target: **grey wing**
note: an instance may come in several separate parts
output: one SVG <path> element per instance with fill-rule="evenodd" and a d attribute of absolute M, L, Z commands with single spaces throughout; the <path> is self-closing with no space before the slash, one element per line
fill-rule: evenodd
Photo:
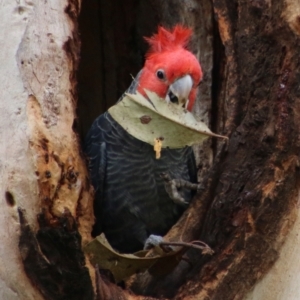
<path fill-rule="evenodd" d="M 95 190 L 94 210 L 97 214 L 101 214 L 102 201 L 103 201 L 105 184 L 105 178 L 107 162 L 106 144 L 104 132 L 108 129 L 106 123 L 104 119 L 104 115 L 101 115 L 95 120 L 86 137 L 84 144 L 84 151 L 88 158 L 89 158 L 89 162 L 88 166 L 92 184 Z M 97 235 L 102 231 L 100 221 L 96 220 L 93 231 L 92 235 Z"/>
<path fill-rule="evenodd" d="M 197 171 L 198 173 L 195 157 L 194 152 L 192 148 L 193 147 L 189 147 L 189 150 L 187 162 L 188 170 L 190 178 L 190 181 L 193 183 L 197 183 Z"/>
<path fill-rule="evenodd" d="M 92 185 L 94 186 L 95 192 L 94 210 L 96 215 L 101 215 L 102 202 L 104 198 L 104 193 L 106 176 L 107 158 L 107 143 L 106 139 L 107 135 L 111 130 L 111 124 L 106 120 L 107 113 L 104 113 L 97 118 L 93 123 L 85 139 L 84 144 L 84 151 L 89 159 L 89 171 L 91 178 Z M 142 71 L 140 71 L 132 82 L 127 92 L 131 93 L 135 93 L 138 85 L 138 81 Z M 101 225 L 98 217 L 95 223 L 93 231 L 93 235 L 99 234 L 102 230 Z M 119 100 L 120 101 L 122 100 L 124 95 L 122 95 Z"/>
<path fill-rule="evenodd" d="M 147 230 L 147 220 L 149 215 L 156 214 L 156 208 L 152 200 L 156 201 L 156 184 L 155 177 L 152 170 L 152 160 L 151 155 L 153 151 L 151 146 L 136 139 L 131 136 L 107 114 L 107 120 L 111 125 L 111 131 L 106 133 L 107 149 L 107 163 L 106 182 L 104 200 L 102 208 L 103 210 L 102 218 L 103 230 L 110 243 L 114 248 L 124 252 L 133 252 L 141 249 L 148 235 Z"/>

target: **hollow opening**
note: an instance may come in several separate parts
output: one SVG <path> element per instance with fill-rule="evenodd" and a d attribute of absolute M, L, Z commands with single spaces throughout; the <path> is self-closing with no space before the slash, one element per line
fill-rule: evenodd
<path fill-rule="evenodd" d="M 81 14 L 79 20 L 79 28 L 81 36 L 81 58 L 78 73 L 78 97 L 77 114 L 79 121 L 78 131 L 83 139 L 95 118 L 112 106 L 126 90 L 134 77 L 143 66 L 145 53 L 148 47 L 143 37 L 150 36 L 157 31 L 157 26 L 162 25 L 170 28 L 178 23 L 194 28 L 194 35 L 189 48 L 200 60 L 204 75 L 199 91 L 199 94 L 194 112 L 198 119 L 211 125 L 211 90 L 213 54 L 213 39 L 212 8 L 210 0 L 204 0 L 200 5 L 198 1 L 183 1 L 171 0 L 167 1 L 153 0 L 128 0 L 120 1 L 114 0 L 110 1 L 98 0 L 83 0 Z M 152 287 L 160 284 L 163 288 L 165 296 L 172 297 L 178 288 L 184 281 L 187 270 L 179 270 L 180 274 L 173 285 L 169 284 L 168 278 L 162 281 L 154 278 L 152 283 L 146 288 L 143 284 L 139 287 L 134 288 L 136 293 L 149 295 L 157 293 Z M 201 158 L 204 171 L 211 167 L 210 142 L 205 145 L 196 148 L 196 156 Z"/>
<path fill-rule="evenodd" d="M 11 192 L 7 191 L 5 193 L 5 197 L 7 205 L 13 207 L 15 205 L 15 201 L 14 197 Z"/>
<path fill-rule="evenodd" d="M 79 120 L 79 132 L 82 139 L 91 125 L 94 119 L 113 105 L 129 86 L 132 79 L 142 67 L 147 46 L 143 38 L 145 36 L 150 36 L 156 29 L 159 23 L 159 19 L 152 1 L 130 0 L 123 1 L 85 0 L 82 3 L 82 8 L 79 20 L 79 29 L 81 37 L 81 56 L 78 73 L 78 86 L 79 100 L 77 108 L 77 113 Z"/>

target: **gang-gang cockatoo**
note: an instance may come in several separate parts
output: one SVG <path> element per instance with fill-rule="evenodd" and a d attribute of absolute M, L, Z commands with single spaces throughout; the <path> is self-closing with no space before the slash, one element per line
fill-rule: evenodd
<path fill-rule="evenodd" d="M 89 159 L 89 166 L 92 183 L 96 191 L 94 207 L 96 220 L 93 234 L 98 235 L 103 231 L 111 245 L 122 253 L 132 253 L 143 248 L 150 241 L 160 240 L 159 236 L 164 236 L 177 221 L 186 207 L 174 202 L 166 190 L 161 173 L 167 173 L 172 179 L 181 179 L 196 183 L 197 173 L 193 151 L 191 147 L 176 149 L 162 148 L 160 159 L 156 159 L 152 146 L 132 136 L 112 118 L 109 112 L 105 112 L 95 120 L 87 135 L 85 142 L 85 152 Z M 193 32 L 189 29 L 177 24 L 171 31 L 159 26 L 158 33 L 146 39 L 150 46 L 144 66 L 135 79 L 128 90 L 129 94 L 138 92 L 147 97 L 145 90 L 154 92 L 165 101 L 185 107 L 188 111 L 192 109 L 196 96 L 198 86 L 202 78 L 201 66 L 196 58 L 186 47 Z M 190 190 L 182 189 L 180 193 L 187 203 L 191 200 L 192 194 Z M 123 95 L 119 101 L 123 99 Z"/>

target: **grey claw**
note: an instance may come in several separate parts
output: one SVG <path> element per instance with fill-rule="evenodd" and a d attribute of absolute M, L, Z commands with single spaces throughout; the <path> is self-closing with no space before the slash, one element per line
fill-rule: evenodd
<path fill-rule="evenodd" d="M 180 196 L 177 195 L 177 197 L 175 196 L 172 197 L 173 202 L 182 206 L 187 206 L 189 205 L 188 201 L 187 203 L 184 198 Z"/>
<path fill-rule="evenodd" d="M 144 250 L 147 250 L 152 248 L 156 246 L 159 246 L 160 243 L 164 241 L 162 236 L 154 235 L 150 235 L 145 242 L 144 246 Z"/>

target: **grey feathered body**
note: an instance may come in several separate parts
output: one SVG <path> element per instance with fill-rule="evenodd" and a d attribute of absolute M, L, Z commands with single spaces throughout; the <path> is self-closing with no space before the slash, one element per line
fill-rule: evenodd
<path fill-rule="evenodd" d="M 111 245 L 119 251 L 132 253 L 143 248 L 144 242 L 150 234 L 163 235 L 174 225 L 185 209 L 171 200 L 165 189 L 163 180 L 160 176 L 161 172 L 169 173 L 172 178 L 179 178 L 189 181 L 196 182 L 196 170 L 194 157 L 192 149 L 188 147 L 181 149 L 162 149 L 161 159 L 156 159 L 153 146 L 136 139 L 128 133 L 106 112 L 96 119 L 88 133 L 85 143 L 85 152 L 89 158 L 89 166 L 92 183 L 96 191 L 94 207 L 96 219 L 94 230 L 94 236 L 103 231 Z M 191 199 L 192 195 L 191 191 L 183 190 L 183 196 L 188 203 Z M 134 83 L 128 91 L 134 92 L 136 87 Z"/>

